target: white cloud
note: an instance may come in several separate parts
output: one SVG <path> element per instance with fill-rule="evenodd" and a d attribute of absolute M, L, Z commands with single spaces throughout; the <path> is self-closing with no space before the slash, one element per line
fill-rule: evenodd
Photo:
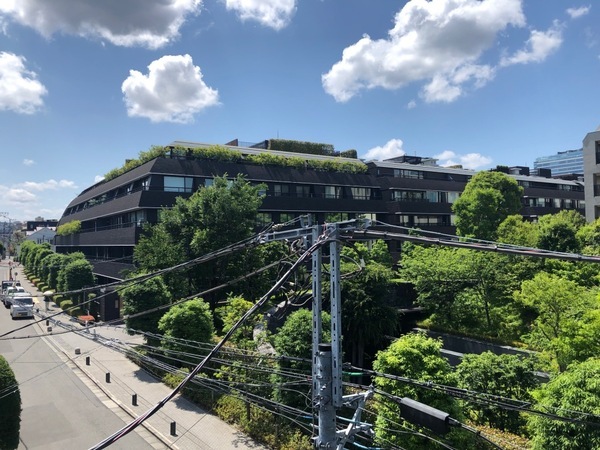
<path fill-rule="evenodd" d="M 405 155 L 405 151 L 402 149 L 403 145 L 403 141 L 399 139 L 392 139 L 385 144 L 385 145 L 372 148 L 365 153 L 364 159 L 369 160 L 381 160 L 388 159 L 399 156 Z"/>
<path fill-rule="evenodd" d="M 417 106 L 417 102 L 414 100 L 410 100 L 412 101 L 409 101 L 407 105 L 407 109 L 413 109 Z"/>
<path fill-rule="evenodd" d="M 242 21 L 250 20 L 259 22 L 263 25 L 274 29 L 279 30 L 287 26 L 296 10 L 296 0 L 225 0 L 227 10 L 234 10 Z"/>
<path fill-rule="evenodd" d="M 372 40 L 369 36 L 365 36 L 354 44 L 344 49 L 341 61 L 334 64 L 328 73 L 321 76 L 324 90 L 339 102 L 345 102 L 363 90 L 380 87 L 388 90 L 398 89 L 414 82 L 426 82 L 427 86 L 420 95 L 427 101 L 453 101 L 464 93 L 466 88 L 479 88 L 493 77 L 494 71 L 491 67 L 476 63 L 482 54 L 494 45 L 497 35 L 511 26 L 522 27 L 526 24 L 522 9 L 521 0 L 410 0 L 396 15 L 394 28 L 389 31 L 387 39 Z"/>
<path fill-rule="evenodd" d="M 94 178 L 94 183 L 97 183 L 105 179 L 106 178 L 102 175 L 96 175 Z"/>
<path fill-rule="evenodd" d="M 37 200 L 37 196 L 27 190 L 19 188 L 10 188 L 5 192 L 4 196 L 6 201 L 11 204 L 17 204 L 32 203 Z"/>
<path fill-rule="evenodd" d="M 35 161 L 30 159 L 24 159 L 23 161 L 23 165 L 27 166 L 31 166 L 35 164 Z"/>
<path fill-rule="evenodd" d="M 128 115 L 132 117 L 147 117 L 153 122 L 165 122 L 188 123 L 193 122 L 193 115 L 206 108 L 219 104 L 218 97 L 218 91 L 207 86 L 203 80 L 203 76 L 199 67 L 194 65 L 190 55 L 168 55 L 150 63 L 148 75 L 144 75 L 139 71 L 131 70 L 129 76 L 122 84 L 122 90 L 127 108 Z"/>
<path fill-rule="evenodd" d="M 566 11 L 569 16 L 573 19 L 575 19 L 584 16 L 588 14 L 591 8 L 591 6 L 587 6 L 576 8 L 568 8 Z"/>
<path fill-rule="evenodd" d="M 47 94 L 47 91 L 43 84 L 37 80 L 37 74 L 25 68 L 25 58 L 11 53 L 4 52 L 0 52 L 0 110 L 8 110 L 23 114 L 33 114 L 43 107 L 43 96 Z"/>
<path fill-rule="evenodd" d="M 545 31 L 532 30 L 529 38 L 524 49 L 518 51 L 511 56 L 505 57 L 500 61 L 500 66 L 507 66 L 517 64 L 538 63 L 544 61 L 547 57 L 558 49 L 561 45 L 563 40 L 562 35 L 561 24 L 555 23 L 549 30 Z"/>
<path fill-rule="evenodd" d="M 438 164 L 445 167 L 459 165 L 466 169 L 477 169 L 491 164 L 493 160 L 491 158 L 484 156 L 479 153 L 470 153 L 462 155 L 459 155 L 452 151 L 447 150 L 433 157 L 438 160 Z"/>
<path fill-rule="evenodd" d="M 179 30 L 188 15 L 199 13 L 203 0 L 129 0 L 125 1 L 71 0 L 9 0 L 0 2 L 0 23 L 10 20 L 32 28 L 47 38 L 56 33 L 61 33 L 104 40 L 119 46 L 144 46 L 150 48 L 159 48 L 178 38 Z"/>
<path fill-rule="evenodd" d="M 28 181 L 19 185 L 29 191 L 38 191 L 40 192 L 49 190 L 66 189 L 76 189 L 77 187 L 73 181 L 65 180 L 61 180 L 57 181 L 52 179 L 42 182 L 32 182 Z"/>

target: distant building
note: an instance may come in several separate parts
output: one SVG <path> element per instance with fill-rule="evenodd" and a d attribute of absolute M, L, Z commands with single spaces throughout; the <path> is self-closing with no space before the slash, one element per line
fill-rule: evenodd
<path fill-rule="evenodd" d="M 585 182 L 585 199 L 586 201 L 585 214 L 587 222 L 593 222 L 600 217 L 600 126 L 595 132 L 591 132 L 587 134 L 583 141 L 583 149 L 585 172 L 584 176 Z"/>
<path fill-rule="evenodd" d="M 172 206 L 178 197 L 188 198 L 197 190 L 211 185 L 215 176 L 243 174 L 250 183 L 265 185 L 265 197 L 258 213 L 256 224 L 259 229 L 272 222 L 283 223 L 303 215 L 311 214 L 314 224 L 365 217 L 395 226 L 408 227 L 451 234 L 455 232 L 452 205 L 476 171 L 438 166 L 435 159 L 408 156 L 363 164 L 353 156 L 356 151 L 336 153 L 331 148 L 309 143 L 289 143 L 289 150 L 275 149 L 273 144 L 266 140 L 264 145 L 241 146 L 237 141 L 220 147 L 236 153 L 236 158 L 218 158 L 217 153 L 194 156 L 192 150 L 213 147 L 207 144 L 188 142 L 175 142 L 165 148 L 171 150 L 109 179 L 99 182 L 80 193 L 67 207 L 59 223 L 64 224 L 74 220 L 81 221 L 81 230 L 76 234 L 56 236 L 54 242 L 57 253 L 83 252 L 93 265 L 95 274 L 100 282 L 109 282 L 123 278 L 125 273 L 133 268 L 133 251 L 141 236 L 143 223 L 157 223 L 161 208 Z M 529 175 L 527 167 L 506 167 L 506 173 L 524 187 L 521 214 L 533 221 L 539 216 L 569 209 L 584 212 L 584 187 L 582 182 Z M 346 164 L 363 166 L 359 172 L 341 170 Z M 298 147 L 309 148 L 310 154 L 293 151 Z"/>
<path fill-rule="evenodd" d="M 570 150 L 559 152 L 554 155 L 538 157 L 534 162 L 534 170 L 538 171 L 541 169 L 550 169 L 553 177 L 576 174 L 579 175 L 584 175 L 584 165 L 583 148 L 580 149 Z"/>
<path fill-rule="evenodd" d="M 56 228 L 43 227 L 39 227 L 33 231 L 27 231 L 26 235 L 25 240 L 31 241 L 37 244 L 47 243 L 51 243 L 56 235 Z"/>

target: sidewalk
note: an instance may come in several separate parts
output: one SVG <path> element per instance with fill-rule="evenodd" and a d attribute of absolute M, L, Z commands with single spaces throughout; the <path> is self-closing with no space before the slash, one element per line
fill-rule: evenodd
<path fill-rule="evenodd" d="M 43 337 L 102 402 L 129 424 L 169 395 L 171 389 L 145 372 L 120 352 L 101 343 L 105 339 L 135 345 L 142 342 L 141 336 L 128 336 L 123 326 L 104 326 L 100 324 L 88 330 L 70 319 L 65 313 L 37 324 L 43 333 L 48 333 L 48 326 L 57 334 Z M 136 429 L 153 449 L 210 450 L 262 450 L 266 449 L 212 414 L 208 413 L 178 394 Z M 40 291 L 26 279 L 22 272 L 22 267 L 17 267 L 17 278 L 24 288 L 33 294 L 37 301 L 35 308 L 39 308 L 38 319 L 55 314 L 61 310 L 51 302 L 47 311 Z M 82 332 L 59 334 L 63 329 L 55 320 Z M 94 340 L 94 332 L 103 338 Z"/>

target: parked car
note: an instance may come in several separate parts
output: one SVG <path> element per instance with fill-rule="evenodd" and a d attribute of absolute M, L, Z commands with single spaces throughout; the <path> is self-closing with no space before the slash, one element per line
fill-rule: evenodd
<path fill-rule="evenodd" d="M 22 286 L 8 286 L 2 300 L 6 308 L 10 308 L 10 307 L 12 303 L 12 298 L 17 294 L 27 294 L 29 295 Z"/>
<path fill-rule="evenodd" d="M 18 318 L 33 318 L 33 308 L 34 304 L 33 297 L 29 295 L 25 296 L 18 295 L 13 297 L 10 309 L 11 318 L 14 320 Z"/>

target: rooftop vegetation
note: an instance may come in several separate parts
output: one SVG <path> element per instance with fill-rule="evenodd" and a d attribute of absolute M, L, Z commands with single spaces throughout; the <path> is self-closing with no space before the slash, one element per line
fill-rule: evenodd
<path fill-rule="evenodd" d="M 264 165 L 271 165 L 301 169 L 308 169 L 334 172 L 351 173 L 367 173 L 367 166 L 358 160 L 354 162 L 344 161 L 306 159 L 300 156 L 296 157 L 288 157 L 267 152 L 254 155 L 244 155 L 241 151 L 229 149 L 221 146 L 199 147 L 194 148 L 153 146 L 147 151 L 142 151 L 136 159 L 127 160 L 123 166 L 109 171 L 105 176 L 105 181 L 113 179 L 147 162 L 159 157 L 206 159 L 232 163 L 240 163 Z M 354 150 L 350 150 L 344 153 L 351 158 Z M 305 154 L 324 154 L 306 150 Z"/>

